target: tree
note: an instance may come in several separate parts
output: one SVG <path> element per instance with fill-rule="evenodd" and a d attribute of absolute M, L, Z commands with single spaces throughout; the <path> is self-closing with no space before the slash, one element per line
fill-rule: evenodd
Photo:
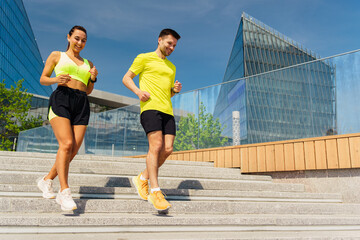
<path fill-rule="evenodd" d="M 222 146 L 229 141 L 227 138 L 221 136 L 221 133 L 224 128 L 222 128 L 218 118 L 214 119 L 213 115 L 210 113 L 206 113 L 206 108 L 201 101 L 199 115 L 198 120 L 195 116 L 195 114 L 189 114 L 185 117 L 181 117 L 179 123 L 179 129 L 176 136 L 174 144 L 174 150 L 176 151 L 198 149 L 216 147 Z"/>
<path fill-rule="evenodd" d="M 22 84 L 24 80 L 22 79 L 15 83 L 15 87 L 13 86 L 9 89 L 6 88 L 5 79 L 0 82 L 0 146 L 0 150 L 12 150 L 13 140 L 18 134 L 21 131 L 40 126 L 42 125 L 42 120 L 41 116 L 36 117 L 32 116 L 29 116 L 28 112 L 31 108 L 31 104 L 32 95 L 28 94 L 26 89 L 23 88 Z"/>

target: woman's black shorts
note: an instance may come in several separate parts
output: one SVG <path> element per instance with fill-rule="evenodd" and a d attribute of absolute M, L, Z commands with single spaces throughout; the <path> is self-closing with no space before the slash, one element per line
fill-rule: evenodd
<path fill-rule="evenodd" d="M 49 101 L 49 113 L 52 111 L 56 116 L 63 117 L 69 119 L 72 125 L 88 125 L 90 114 L 90 110 L 89 101 L 86 92 L 62 86 L 58 86 L 56 90 L 51 94 Z"/>
<path fill-rule="evenodd" d="M 163 136 L 164 135 L 168 134 L 172 135 L 176 135 L 176 131 L 175 120 L 173 116 L 156 110 L 147 110 L 143 112 L 142 112 L 140 116 L 140 121 L 146 133 L 147 134 L 154 131 L 162 131 Z"/>

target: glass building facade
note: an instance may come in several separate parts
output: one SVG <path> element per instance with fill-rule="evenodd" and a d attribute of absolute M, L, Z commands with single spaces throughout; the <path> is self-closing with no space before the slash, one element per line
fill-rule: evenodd
<path fill-rule="evenodd" d="M 148 150 L 148 144 L 146 136 L 139 121 L 140 111 L 139 105 L 134 105 L 102 112 L 94 113 L 90 115 L 90 119 L 82 146 L 85 149 L 79 151 L 83 154 L 106 155 L 125 156 L 143 154 Z M 24 131 L 19 134 L 19 139 L 17 151 L 26 151 L 52 153 L 56 153 L 58 149 L 58 144 L 52 129 L 50 125 L 45 126 Z"/>
<path fill-rule="evenodd" d="M 11 85 L 15 85 L 16 82 L 24 78 L 23 88 L 33 95 L 31 103 L 30 115 L 37 117 L 40 115 L 44 119 L 46 119 L 48 99 L 52 92 L 51 86 L 42 86 L 39 81 L 44 65 L 25 9 L 22 0 L 1 0 L 0 3 L 0 79 L 5 80 L 6 88 L 10 88 Z"/>
<path fill-rule="evenodd" d="M 222 125 L 226 126 L 223 135 L 233 138 L 232 112 L 238 112 L 240 116 L 240 134 L 241 144 L 273 141 L 316 136 L 336 131 L 335 84 L 334 66 L 328 62 L 322 61 L 302 67 L 301 66 L 282 71 L 280 75 L 273 70 L 281 69 L 316 60 L 315 54 L 283 35 L 252 17 L 243 12 L 233 47 L 224 76 L 223 83 L 229 83 L 222 86 L 215 106 L 214 116 L 219 118 Z M 315 98 L 308 97 L 315 94 Z M 248 76 L 253 76 L 250 80 Z"/>
<path fill-rule="evenodd" d="M 0 0 L 0 53 L 1 57 L 0 66 L 0 79 L 5 79 L 6 87 L 9 87 L 19 80 L 24 79 L 23 87 L 27 89 L 29 93 L 49 97 L 52 92 L 52 88 L 49 86 L 42 86 L 39 81 L 44 65 L 43 61 L 38 48 L 30 23 L 23 4 L 22 0 Z"/>

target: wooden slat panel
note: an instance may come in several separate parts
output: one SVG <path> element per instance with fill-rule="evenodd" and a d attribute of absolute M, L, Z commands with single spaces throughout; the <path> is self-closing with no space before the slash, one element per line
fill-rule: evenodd
<path fill-rule="evenodd" d="M 216 149 L 213 153 L 215 157 L 216 155 L 214 163 L 214 167 L 218 167 L 219 164 L 218 159 L 218 152 Z"/>
<path fill-rule="evenodd" d="M 208 162 L 210 161 L 210 151 L 204 151 L 203 154 L 203 161 Z"/>
<path fill-rule="evenodd" d="M 257 166 L 258 172 L 265 172 L 266 170 L 266 160 L 265 162 L 266 158 L 265 151 L 265 146 L 260 146 L 256 148 L 257 150 Z"/>
<path fill-rule="evenodd" d="M 230 149 L 226 149 L 224 155 L 225 153 L 225 167 L 227 168 L 231 168 L 233 167 L 232 158 L 232 150 Z"/>
<path fill-rule="evenodd" d="M 326 145 L 326 149 L 327 165 L 329 169 L 338 169 L 339 167 L 338 154 L 337 147 L 337 143 L 336 139 L 330 139 L 332 140 L 327 140 L 325 141 Z"/>
<path fill-rule="evenodd" d="M 240 150 L 239 148 L 235 148 L 233 149 L 232 150 L 232 155 L 233 163 L 233 167 L 241 167 L 240 154 Z"/>
<path fill-rule="evenodd" d="M 302 142 L 298 142 L 300 143 L 294 143 L 294 156 L 295 166 L 295 170 L 305 170 L 305 165 L 304 148 L 304 143 Z"/>
<path fill-rule="evenodd" d="M 248 152 L 248 148 L 246 147 L 242 148 L 240 148 L 241 164 L 241 171 L 244 172 L 249 172 L 249 163 Z"/>
<path fill-rule="evenodd" d="M 275 149 L 274 145 L 269 145 L 265 147 L 266 157 L 266 171 L 275 171 Z"/>
<path fill-rule="evenodd" d="M 295 170 L 294 150 L 294 144 L 292 143 L 288 143 L 290 144 L 284 144 L 284 156 L 285 170 L 289 171 L 294 170 Z"/>
<path fill-rule="evenodd" d="M 199 151 L 200 152 L 196 152 L 196 158 L 197 160 L 195 161 L 203 161 L 203 157 L 201 156 L 203 156 L 203 152 Z"/>
<path fill-rule="evenodd" d="M 197 161 L 196 156 L 196 152 L 190 152 L 190 156 L 188 157 L 190 157 L 190 161 Z"/>
<path fill-rule="evenodd" d="M 225 153 L 224 149 L 220 149 L 218 150 L 217 151 L 217 163 L 216 167 L 223 167 L 221 168 L 225 167 Z"/>
<path fill-rule="evenodd" d="M 339 164 L 339 168 L 351 168 L 351 162 L 350 153 L 349 142 L 348 138 L 339 138 L 341 139 L 337 139 L 338 152 Z"/>
<path fill-rule="evenodd" d="M 217 152 L 214 150 L 213 149 L 210 153 L 210 161 L 215 163 L 217 159 Z"/>
<path fill-rule="evenodd" d="M 190 159 L 190 153 L 184 153 L 184 161 L 189 161 Z"/>
<path fill-rule="evenodd" d="M 285 170 L 284 157 L 284 148 L 283 144 L 276 144 L 275 147 L 275 170 L 278 171 L 283 171 Z"/>
<path fill-rule="evenodd" d="M 299 139 L 269 143 L 263 143 L 243 145 L 234 147 L 216 148 L 191 151 L 176 152 L 169 156 L 169 160 L 206 161 L 213 161 L 221 167 L 236 167 L 240 166 L 243 172 L 304 170 L 323 169 L 352 168 L 360 168 L 360 133 L 352 134 L 303 139 Z M 132 156 L 135 157 L 145 158 L 146 155 Z"/>
<path fill-rule="evenodd" d="M 256 147 L 249 147 L 248 152 L 249 150 L 248 154 L 249 158 L 249 172 L 256 172 L 258 171 L 257 166 L 257 152 Z"/>
<path fill-rule="evenodd" d="M 349 139 L 350 153 L 351 159 L 351 163 L 353 168 L 357 168 L 360 167 L 360 137 L 352 137 L 350 138 Z"/>
<path fill-rule="evenodd" d="M 315 141 L 315 153 L 316 165 L 316 169 L 327 169 L 326 153 L 325 142 L 324 140 L 319 140 L 321 141 Z"/>
<path fill-rule="evenodd" d="M 314 142 L 312 141 L 306 141 L 308 142 L 304 142 L 305 161 L 305 166 L 306 170 L 309 170 L 316 169 L 315 152 Z"/>

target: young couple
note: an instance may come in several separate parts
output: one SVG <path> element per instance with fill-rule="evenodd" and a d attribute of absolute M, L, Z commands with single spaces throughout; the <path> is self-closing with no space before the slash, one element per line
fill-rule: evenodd
<path fill-rule="evenodd" d="M 68 47 L 65 52 L 55 51 L 51 53 L 46 62 L 40 81 L 42 85 L 49 85 L 57 83 L 57 88 L 49 98 L 49 112 L 48 117 L 59 145 L 55 163 L 48 174 L 37 180 L 37 186 L 42 192 L 44 198 L 55 198 L 52 185 L 54 177 L 58 176 L 61 188 L 56 196 L 56 202 L 61 205 L 61 210 L 70 211 L 77 209 L 76 203 L 73 201 L 68 183 L 69 164 L 77 153 L 82 143 L 89 120 L 90 110 L 87 95 L 91 93 L 97 80 L 98 71 L 92 62 L 80 56 L 80 52 L 85 46 L 87 39 L 87 34 L 85 28 L 78 26 L 74 26 L 67 35 Z M 176 132 L 171 99 L 176 93 L 180 92 L 182 87 L 181 83 L 175 80 L 176 67 L 166 58 L 173 52 L 180 37 L 178 33 L 171 29 L 164 29 L 159 33 L 157 49 L 153 52 L 140 54 L 136 57 L 127 73 L 123 77 L 123 84 L 139 97 L 141 110 L 140 121 L 146 133 L 149 144 L 149 149 L 146 159 L 146 169 L 132 179 L 139 195 L 142 199 L 147 200 L 158 210 L 166 210 L 172 206 L 164 197 L 158 183 L 158 169 L 172 152 Z M 135 84 L 133 78 L 139 74 L 139 89 Z M 51 77 L 52 71 L 55 71 L 56 77 Z M 151 188 L 149 193 L 149 180 Z"/>

